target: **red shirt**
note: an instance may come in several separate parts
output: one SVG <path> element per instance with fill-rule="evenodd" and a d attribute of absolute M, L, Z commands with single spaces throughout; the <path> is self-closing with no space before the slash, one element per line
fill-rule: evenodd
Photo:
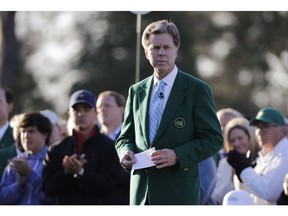
<path fill-rule="evenodd" d="M 77 148 L 79 153 L 82 153 L 84 146 L 85 141 L 84 138 L 83 134 L 82 134 L 78 132 L 74 131 L 74 133 L 76 137 L 77 145 L 78 145 Z M 87 140 L 95 135 L 96 132 L 96 128 L 94 126 L 93 128 L 90 132 Z"/>

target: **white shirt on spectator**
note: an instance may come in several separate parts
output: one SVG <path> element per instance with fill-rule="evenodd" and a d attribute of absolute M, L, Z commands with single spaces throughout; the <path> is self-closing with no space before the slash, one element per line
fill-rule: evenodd
<path fill-rule="evenodd" d="M 284 138 L 280 140 L 273 150 L 273 151 L 269 153 L 263 154 L 263 150 L 259 152 L 259 156 L 256 160 L 257 164 L 254 169 L 251 167 L 247 168 L 242 171 L 240 177 L 247 188 L 239 188 L 245 190 L 254 195 L 254 204 L 275 204 L 283 189 L 283 181 L 285 176 L 288 171 L 288 138 L 284 136 Z M 240 187 L 239 186 L 240 181 L 237 179 L 239 181 L 234 181 L 235 189 Z"/>

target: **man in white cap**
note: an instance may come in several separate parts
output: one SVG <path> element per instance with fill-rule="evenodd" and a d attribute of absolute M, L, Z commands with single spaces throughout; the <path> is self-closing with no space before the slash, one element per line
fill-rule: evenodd
<path fill-rule="evenodd" d="M 288 171 L 288 139 L 286 135 L 284 117 L 277 109 L 270 107 L 265 107 L 259 111 L 255 118 L 251 120 L 250 125 L 255 126 L 255 131 L 257 142 L 262 148 L 256 161 L 256 165 L 253 169 L 251 162 L 243 155 L 234 150 L 229 152 L 227 160 L 234 169 L 240 181 L 242 181 L 246 187 L 245 190 L 253 194 L 253 200 L 255 204 L 275 204 L 283 189 L 282 186 L 284 177 Z M 235 188 L 239 188 L 239 181 L 234 181 Z"/>
<path fill-rule="evenodd" d="M 53 111 L 48 109 L 46 109 L 41 111 L 40 112 L 40 113 L 49 119 L 52 125 L 52 130 L 49 141 L 49 145 L 50 145 L 58 141 L 61 141 L 64 137 L 62 135 L 62 128 L 60 126 L 60 119 L 58 115 Z"/>

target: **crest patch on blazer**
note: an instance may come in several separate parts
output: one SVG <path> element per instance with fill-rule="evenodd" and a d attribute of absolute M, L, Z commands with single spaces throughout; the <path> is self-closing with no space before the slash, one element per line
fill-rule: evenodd
<path fill-rule="evenodd" d="M 174 125 L 178 128 L 183 128 L 185 125 L 185 120 L 183 118 L 179 117 L 177 117 L 174 121 Z"/>

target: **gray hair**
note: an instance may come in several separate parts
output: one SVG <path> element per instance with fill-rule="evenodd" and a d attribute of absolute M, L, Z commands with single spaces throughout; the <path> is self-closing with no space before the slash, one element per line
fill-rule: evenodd
<path fill-rule="evenodd" d="M 148 25 L 145 29 L 142 36 L 142 46 L 145 48 L 147 48 L 149 41 L 149 36 L 153 34 L 168 33 L 173 37 L 173 42 L 176 47 L 179 47 L 180 45 L 180 35 L 178 30 L 176 26 L 173 22 L 165 20 L 159 20 Z"/>

